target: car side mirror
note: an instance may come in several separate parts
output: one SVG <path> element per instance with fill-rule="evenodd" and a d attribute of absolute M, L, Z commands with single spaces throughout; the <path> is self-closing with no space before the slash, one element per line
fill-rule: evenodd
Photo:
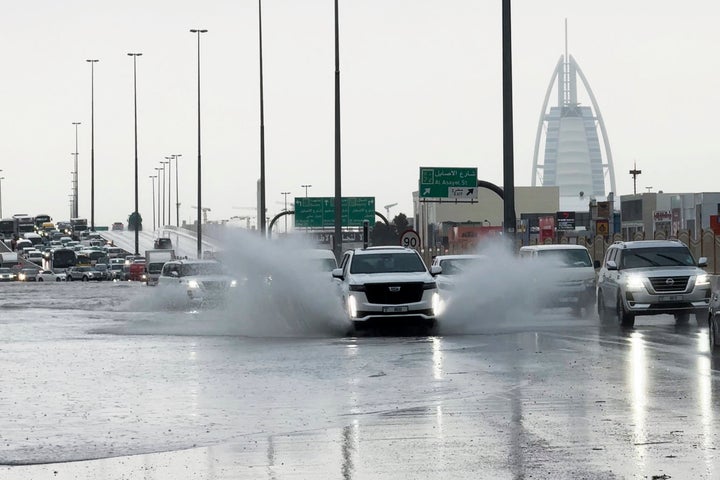
<path fill-rule="evenodd" d="M 607 263 L 607 269 L 610 271 L 614 270 L 618 270 L 618 268 L 617 263 L 613 260 L 609 260 Z"/>
<path fill-rule="evenodd" d="M 340 268 L 337 268 L 332 270 L 332 277 L 335 278 L 342 280 L 344 279 L 343 272 L 344 271 Z"/>
<path fill-rule="evenodd" d="M 601 266 L 601 262 L 599 260 L 595 260 L 593 264 L 595 269 L 599 269 Z"/>
<path fill-rule="evenodd" d="M 708 261 L 707 257 L 700 257 L 698 260 L 698 267 L 707 267 L 708 263 Z"/>
<path fill-rule="evenodd" d="M 430 268 L 430 274 L 433 276 L 435 276 L 442 273 L 442 267 L 438 265 L 432 265 Z"/>

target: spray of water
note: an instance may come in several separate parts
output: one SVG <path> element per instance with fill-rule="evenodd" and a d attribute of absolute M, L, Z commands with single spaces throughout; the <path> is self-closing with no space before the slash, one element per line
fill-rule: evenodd
<path fill-rule="evenodd" d="M 592 312 L 586 312 L 584 320 L 576 317 L 570 309 L 546 309 L 547 304 L 558 294 L 556 286 L 568 272 L 551 260 L 536 259 L 531 261 L 519 258 L 503 243 L 486 244 L 478 252 L 484 258 L 454 278 L 453 288 L 445 295 L 444 309 L 439 322 L 440 334 L 478 334 L 514 331 L 592 322 Z"/>
<path fill-rule="evenodd" d="M 237 232 L 226 237 L 224 250 L 218 254 L 229 275 L 237 280 L 238 286 L 230 290 L 222 304 L 196 306 L 189 303 L 183 293 L 171 293 L 160 287 L 150 287 L 140 296 L 127 305 L 128 309 L 150 313 L 160 311 L 163 315 L 149 315 L 143 320 L 126 327 L 126 333 L 141 333 L 235 335 L 267 337 L 335 336 L 342 335 L 350 329 L 350 324 L 342 310 L 336 284 L 327 269 L 323 268 L 307 254 L 314 247 L 299 240 L 264 241 L 256 234 Z"/>

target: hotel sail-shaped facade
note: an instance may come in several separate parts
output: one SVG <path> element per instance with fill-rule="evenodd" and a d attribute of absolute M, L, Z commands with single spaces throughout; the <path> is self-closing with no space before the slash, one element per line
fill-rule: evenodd
<path fill-rule="evenodd" d="M 538 126 L 533 159 L 532 186 L 559 186 L 561 211 L 586 211 L 591 197 L 599 201 L 605 201 L 609 192 L 615 192 L 615 180 L 612 156 L 605 126 L 596 99 L 582 71 L 573 57 L 566 54 L 561 56 L 554 70 L 545 96 Z M 578 77 L 590 99 L 591 106 L 581 105 L 578 101 Z M 548 107 L 554 84 L 557 85 L 557 106 Z M 544 144 L 543 162 L 539 162 L 540 147 Z"/>

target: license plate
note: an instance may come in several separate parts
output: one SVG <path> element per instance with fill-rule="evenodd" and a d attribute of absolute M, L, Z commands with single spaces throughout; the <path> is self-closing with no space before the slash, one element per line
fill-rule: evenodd
<path fill-rule="evenodd" d="M 683 300 L 681 295 L 667 295 L 665 296 L 660 296 L 660 301 L 663 302 L 670 302 Z"/>
<path fill-rule="evenodd" d="M 386 313 L 398 313 L 405 312 L 409 311 L 407 306 L 385 306 L 387 307 L 383 307 L 383 312 Z"/>

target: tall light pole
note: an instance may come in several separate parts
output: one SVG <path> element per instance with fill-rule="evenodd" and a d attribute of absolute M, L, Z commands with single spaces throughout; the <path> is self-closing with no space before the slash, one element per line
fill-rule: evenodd
<path fill-rule="evenodd" d="M 157 203 L 157 212 L 158 224 L 160 221 L 160 203 L 161 199 L 160 194 L 160 171 L 163 170 L 159 167 L 155 167 L 156 173 L 156 177 L 158 178 Z"/>
<path fill-rule="evenodd" d="M 133 70 L 134 104 L 134 175 L 135 203 L 134 212 L 135 226 L 134 239 L 135 255 L 139 255 L 139 216 L 138 193 L 138 161 L 137 138 L 137 93 L 136 70 L 136 59 L 143 54 L 141 53 L 129 53 L 127 54 L 133 58 Z"/>
<path fill-rule="evenodd" d="M 95 231 L 95 225 L 94 218 L 95 206 L 94 201 L 95 197 L 94 182 L 94 64 L 99 61 L 96 59 L 89 59 L 85 61 L 91 64 L 91 218 L 90 227 L 91 231 Z"/>
<path fill-rule="evenodd" d="M 5 178 L 4 176 L 2 177 L 0 177 L 0 218 L 2 218 L 2 180 L 6 179 Z M 2 171 L 1 169 L 0 171 Z"/>
<path fill-rule="evenodd" d="M 281 193 L 284 197 L 285 208 L 284 209 L 285 213 L 284 218 L 285 216 L 285 232 L 287 235 L 287 215 L 288 217 L 287 210 L 288 212 L 287 205 L 287 196 L 292 193 L 290 192 L 281 192 Z"/>
<path fill-rule="evenodd" d="M 166 185 L 165 181 L 166 165 L 170 162 L 166 161 L 160 161 L 161 167 L 163 173 L 162 180 L 162 224 L 163 228 L 166 224 L 165 219 L 166 206 L 165 203 L 165 199 Z"/>
<path fill-rule="evenodd" d="M 309 197 L 308 196 L 308 188 L 312 187 L 313 186 L 309 184 L 305 184 L 300 186 L 305 189 L 305 198 Z"/>
<path fill-rule="evenodd" d="M 178 158 L 183 154 L 174 154 L 173 157 L 175 158 L 176 166 L 176 227 L 180 227 L 179 216 L 179 210 L 180 206 L 179 197 L 179 190 L 178 167 Z"/>
<path fill-rule="evenodd" d="M 342 252 L 342 242 L 341 229 L 342 215 L 341 170 L 341 146 L 340 123 L 340 78 L 339 55 L 339 23 L 338 0 L 334 0 L 334 7 L 335 33 L 335 179 L 334 218 L 334 241 L 333 250 L 337 259 L 340 259 Z"/>
<path fill-rule="evenodd" d="M 78 209 L 78 145 L 78 126 L 82 124 L 79 122 L 71 122 L 75 127 L 75 142 L 74 163 L 74 187 L 73 194 L 74 196 L 73 200 L 74 204 L 73 211 L 73 218 L 79 218 Z"/>
<path fill-rule="evenodd" d="M 200 78 L 200 34 L 207 32 L 207 29 L 191 29 L 190 32 L 197 34 L 197 100 L 198 122 L 198 154 L 197 193 L 197 257 L 202 259 L 202 214 L 201 171 L 201 114 Z"/>
<path fill-rule="evenodd" d="M 153 230 L 157 229 L 156 228 L 155 204 L 155 180 L 157 177 L 157 175 L 150 175 L 149 178 L 151 179 L 152 183 L 152 189 L 153 209 Z"/>
<path fill-rule="evenodd" d="M 259 72 L 260 76 L 259 80 L 260 106 L 260 198 L 259 202 L 260 218 L 260 233 L 263 238 L 266 234 L 266 223 L 265 214 L 266 210 L 265 185 L 265 153 L 264 130 L 264 101 L 263 78 L 262 32 L 261 0 L 258 0 L 258 20 L 259 42 Z"/>
<path fill-rule="evenodd" d="M 172 193 L 171 182 L 172 163 L 173 155 L 165 157 L 168 162 L 168 187 L 167 185 L 168 190 L 167 197 L 168 201 L 167 208 L 168 214 L 167 225 L 172 225 L 172 214 L 171 191 Z"/>

